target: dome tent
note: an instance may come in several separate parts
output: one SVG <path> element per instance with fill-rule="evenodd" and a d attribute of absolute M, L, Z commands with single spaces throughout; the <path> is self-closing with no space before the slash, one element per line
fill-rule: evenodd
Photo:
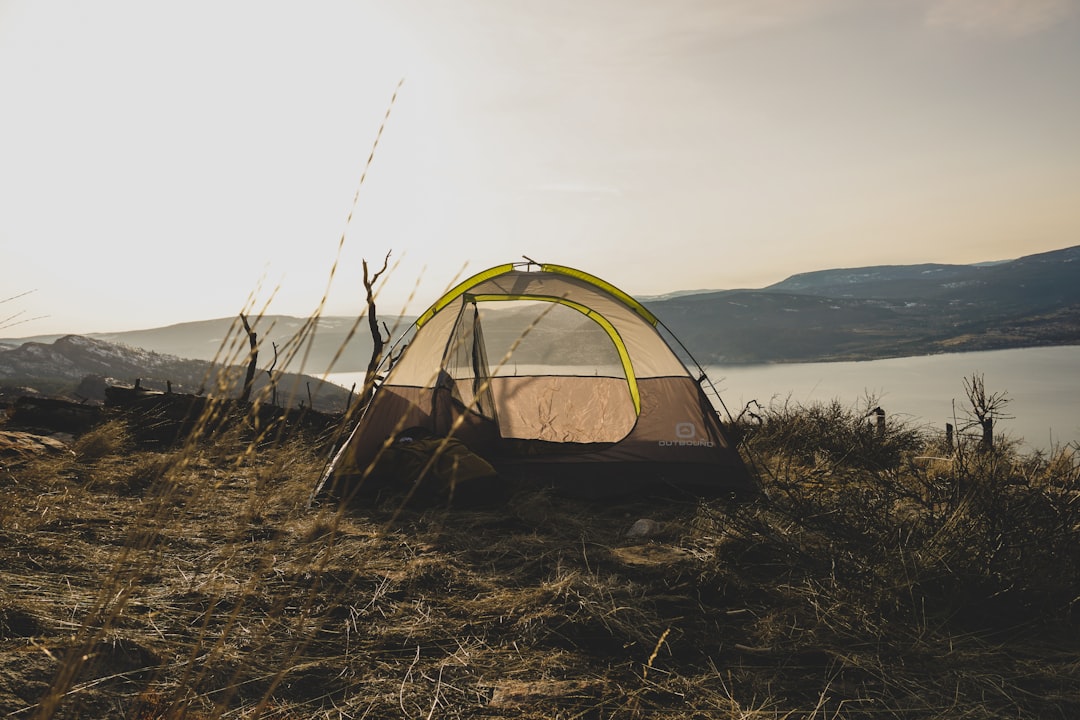
<path fill-rule="evenodd" d="M 472 276 L 444 294 L 414 322 L 409 342 L 374 394 L 348 438 L 319 480 L 315 493 L 345 497 L 386 468 L 397 441 L 418 434 L 449 439 L 442 447 L 466 448 L 499 473 L 496 482 L 518 479 L 567 484 L 595 495 L 623 494 L 651 486 L 679 488 L 698 494 L 758 494 L 758 485 L 748 472 L 704 390 L 705 374 L 696 379 L 659 331 L 663 324 L 637 300 L 595 276 L 562 265 L 528 263 L 499 265 Z"/>

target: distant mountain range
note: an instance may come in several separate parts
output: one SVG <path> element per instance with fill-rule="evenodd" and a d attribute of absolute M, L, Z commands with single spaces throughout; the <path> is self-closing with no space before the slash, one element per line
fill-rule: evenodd
<path fill-rule="evenodd" d="M 83 336 L 69 335 L 47 342 L 29 341 L 17 346 L 0 347 L 0 402 L 10 402 L 14 396 L 25 394 L 65 396 L 82 401 L 100 402 L 104 399 L 106 385 L 139 386 L 147 390 L 225 397 L 238 397 L 242 388 L 246 366 L 241 364 L 214 364 L 205 360 L 187 359 Z M 342 412 L 352 400 L 348 391 L 334 384 L 322 382 L 317 378 L 295 373 L 286 373 L 276 378 L 273 388 L 267 388 L 271 376 L 264 369 L 269 365 L 260 362 L 253 386 L 256 395 L 266 387 L 265 398 L 284 407 L 306 406 L 325 412 Z"/>
<path fill-rule="evenodd" d="M 113 333 L 91 333 L 84 336 L 97 340 L 182 358 L 221 362 L 244 361 L 248 348 L 247 340 L 238 318 L 221 318 L 176 324 L 157 328 Z M 315 330 L 310 336 L 312 340 L 310 348 L 305 349 L 307 371 L 317 375 L 324 372 L 341 349 L 340 364 L 334 368 L 338 371 L 364 370 L 370 355 L 372 345 L 365 317 L 358 325 L 356 317 L 332 316 L 320 318 Z M 261 357 L 268 362 L 273 359 L 275 344 L 284 352 L 286 348 L 308 322 L 305 318 L 277 315 L 269 315 L 257 319 L 251 318 L 252 327 L 259 339 Z M 0 347 L 28 342 L 51 343 L 64 335 L 41 335 L 18 339 L 0 339 Z M 398 324 L 403 328 L 413 323 L 411 317 Z M 393 334 L 396 324 L 388 321 L 388 328 Z"/>
<path fill-rule="evenodd" d="M 1080 245 L 1008 261 L 967 265 L 926 264 L 825 270 L 799 274 L 762 289 L 676 292 L 643 300 L 702 364 L 835 361 L 1023 347 L 1080 344 Z M 211 360 L 219 366 L 246 362 L 247 338 L 232 317 L 121 333 L 0 339 L 0 383 L 51 385 L 78 382 L 85 376 L 169 380 L 186 388 L 199 386 Z M 320 319 L 315 333 L 287 369 L 318 377 L 332 366 L 335 372 L 362 372 L 370 357 L 372 341 L 365 321 L 334 315 Z M 270 367 L 277 346 L 283 354 L 307 320 L 285 316 L 265 316 L 253 326 L 261 342 L 259 369 Z M 413 317 L 386 319 L 394 338 L 411 325 Z M 504 329 L 494 315 L 488 332 L 495 338 Z M 560 344 L 559 332 L 552 332 L 549 345 Z M 330 404 L 344 404 L 335 388 Z"/>
<path fill-rule="evenodd" d="M 695 294 L 662 301 L 650 306 L 704 364 L 853 360 L 1008 348 L 1080 344 L 1080 245 L 1003 262 L 957 265 L 930 264 L 836 269 L 799 274 L 760 290 L 734 290 Z"/>

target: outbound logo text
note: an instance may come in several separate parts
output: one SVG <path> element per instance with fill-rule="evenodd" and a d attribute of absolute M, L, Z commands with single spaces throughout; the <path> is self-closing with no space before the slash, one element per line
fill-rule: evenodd
<path fill-rule="evenodd" d="M 707 437 L 703 437 L 698 434 L 697 427 L 693 422 L 681 422 L 674 425 L 674 439 L 657 441 L 661 447 L 713 447 L 714 443 Z"/>

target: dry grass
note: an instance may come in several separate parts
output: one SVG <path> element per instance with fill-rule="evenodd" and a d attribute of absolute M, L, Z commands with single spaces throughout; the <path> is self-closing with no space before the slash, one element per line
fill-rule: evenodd
<path fill-rule="evenodd" d="M 307 507 L 308 494 L 323 465 L 325 449 L 303 436 L 256 444 L 240 429 L 166 451 L 138 446 L 122 422 L 105 425 L 77 441 L 74 452 L 6 469 L 0 494 L 0 713 L 15 718 L 136 718 L 585 717 L 682 718 L 1075 717 L 1080 711 L 1075 605 L 1080 573 L 1080 465 L 1067 448 L 1049 457 L 1020 458 L 1008 451 L 923 461 L 918 435 L 896 427 L 879 461 L 850 464 L 829 454 L 836 438 L 814 438 L 822 412 L 846 420 L 836 407 L 803 414 L 788 408 L 749 434 L 748 448 L 764 471 L 772 500 L 745 506 L 651 500 L 592 505 L 524 488 L 495 508 L 400 508 L 394 496 L 353 508 Z M 640 517 L 655 521 L 655 535 L 631 540 L 625 532 Z"/>

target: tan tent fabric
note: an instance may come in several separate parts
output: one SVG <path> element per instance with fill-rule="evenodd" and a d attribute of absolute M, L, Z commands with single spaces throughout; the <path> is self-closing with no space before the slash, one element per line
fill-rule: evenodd
<path fill-rule="evenodd" d="M 703 491 L 753 493 L 759 491 L 702 388 L 658 331 L 659 321 L 639 302 L 599 278 L 561 265 L 504 265 L 476 274 L 439 298 L 418 320 L 411 340 L 322 478 L 318 489 L 341 496 L 361 483 L 400 431 L 417 426 L 455 439 L 494 465 L 501 475 L 585 479 L 616 493 L 640 477 Z M 497 350 L 489 356 L 486 337 Z"/>

